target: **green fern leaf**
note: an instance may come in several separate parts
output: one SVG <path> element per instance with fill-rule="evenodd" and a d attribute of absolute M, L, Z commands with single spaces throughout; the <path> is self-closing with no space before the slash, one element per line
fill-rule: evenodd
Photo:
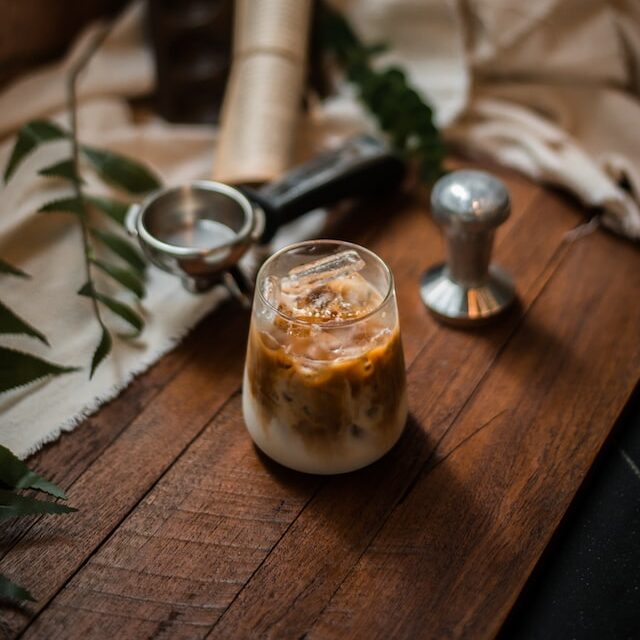
<path fill-rule="evenodd" d="M 28 600 L 34 602 L 36 601 L 29 591 L 18 585 L 7 578 L 4 575 L 0 574 L 0 598 L 18 601 Z"/>
<path fill-rule="evenodd" d="M 138 335 L 144 327 L 144 321 L 131 307 L 107 295 L 97 292 L 91 283 L 87 282 L 78 292 L 79 295 L 92 298 L 100 302 L 130 325 L 136 330 L 134 334 L 129 335 L 126 337 L 134 337 Z"/>
<path fill-rule="evenodd" d="M 8 307 L 0 301 L 0 334 L 26 334 L 39 340 L 48 346 L 49 344 L 45 336 L 40 332 L 16 314 Z"/>
<path fill-rule="evenodd" d="M 106 214 L 117 223 L 124 226 L 127 213 L 130 205 L 111 198 L 94 196 L 85 196 L 85 199 L 91 203 L 96 208 Z"/>
<path fill-rule="evenodd" d="M 38 171 L 38 174 L 47 177 L 59 177 L 68 180 L 72 182 L 83 183 L 83 181 L 77 173 L 73 160 L 67 159 L 44 168 Z"/>
<path fill-rule="evenodd" d="M 158 188 L 162 185 L 159 180 L 146 166 L 129 158 L 110 151 L 87 146 L 81 147 L 83 153 L 103 180 L 127 192 L 138 195 L 143 194 Z"/>
<path fill-rule="evenodd" d="M 141 279 L 139 273 L 129 269 L 118 267 L 107 262 L 95 259 L 90 262 L 107 274 L 124 287 L 132 292 L 139 298 L 143 298 L 146 293 L 144 284 Z"/>
<path fill-rule="evenodd" d="M 29 274 L 28 274 L 14 266 L 1 259 L 0 260 L 0 273 L 29 279 L 30 278 Z"/>
<path fill-rule="evenodd" d="M 418 161 L 421 177 L 431 183 L 443 173 L 442 164 L 445 152 L 444 145 L 434 122 L 432 109 L 409 83 L 404 72 L 393 66 L 382 70 L 371 65 L 371 58 L 379 54 L 383 49 L 381 45 L 367 45 L 363 43 L 344 16 L 326 1 L 320 1 L 319 6 L 319 32 L 322 45 L 342 67 L 347 78 L 357 88 L 361 102 L 376 119 L 381 130 L 387 133 L 396 150 L 405 156 Z"/>
<path fill-rule="evenodd" d="M 61 488 L 30 470 L 25 463 L 18 458 L 7 448 L 0 444 L 0 483 L 8 488 L 15 489 L 34 489 L 43 491 L 57 498 L 66 499 L 66 494 Z"/>
<path fill-rule="evenodd" d="M 76 197 L 69 197 L 56 200 L 46 203 L 37 211 L 42 213 L 57 212 L 70 213 L 81 216 L 85 214 L 85 208 L 82 200 Z"/>
<path fill-rule="evenodd" d="M 0 393 L 25 385 L 50 375 L 59 375 L 76 371 L 78 367 L 67 367 L 46 361 L 30 354 L 0 346 Z"/>
<path fill-rule="evenodd" d="M 38 146 L 43 143 L 55 140 L 67 138 L 68 134 L 62 129 L 52 122 L 41 120 L 35 120 L 24 125 L 19 132 L 7 166 L 4 175 L 5 183 L 9 180 L 23 159 Z"/>
<path fill-rule="evenodd" d="M 146 264 L 142 255 L 132 244 L 122 237 L 116 234 L 106 231 L 98 229 L 91 229 L 91 233 L 113 252 L 128 263 L 129 265 L 142 274 L 146 268 Z"/>
<path fill-rule="evenodd" d="M 0 490 L 0 520 L 16 517 L 38 514 L 63 514 L 77 511 L 77 509 L 55 502 L 41 500 L 27 496 L 20 495 L 10 491 L 4 490 Z"/>
<path fill-rule="evenodd" d="M 91 365 L 90 378 L 92 378 L 96 369 L 99 365 L 110 352 L 112 347 L 112 341 L 110 333 L 103 327 L 100 343 L 99 343 L 93 356 Z"/>

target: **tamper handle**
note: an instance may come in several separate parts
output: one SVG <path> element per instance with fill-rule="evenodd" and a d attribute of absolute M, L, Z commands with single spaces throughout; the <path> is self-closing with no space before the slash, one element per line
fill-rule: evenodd
<path fill-rule="evenodd" d="M 431 197 L 432 209 L 435 220 L 442 226 L 447 246 L 447 269 L 452 280 L 468 287 L 481 286 L 487 279 L 495 228 L 507 219 L 510 212 L 510 199 L 507 189 L 501 181 L 485 172 L 472 170 L 463 170 L 450 173 L 435 184 Z"/>
<path fill-rule="evenodd" d="M 497 265 L 489 263 L 495 230 L 510 214 L 510 199 L 507 189 L 501 181 L 487 173 L 479 171 L 464 170 L 450 173 L 438 181 L 432 191 L 432 208 L 434 219 L 442 226 L 447 247 L 447 263 L 433 266 L 424 273 L 420 285 L 420 295 L 425 305 L 439 320 L 459 326 L 469 326 L 484 322 L 501 313 L 515 300 L 515 287 L 509 275 Z"/>

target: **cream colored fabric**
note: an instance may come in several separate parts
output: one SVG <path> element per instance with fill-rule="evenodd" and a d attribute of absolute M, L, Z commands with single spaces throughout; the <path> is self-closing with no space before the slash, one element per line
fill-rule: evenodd
<path fill-rule="evenodd" d="M 640 2 L 636 0 L 378 0 L 343 0 L 342 5 L 353 15 L 362 33 L 370 38 L 390 41 L 394 55 L 388 57 L 403 63 L 416 85 L 435 103 L 448 143 L 488 156 L 501 163 L 515 168 L 536 180 L 565 188 L 588 206 L 602 208 L 602 223 L 630 238 L 640 239 Z"/>
<path fill-rule="evenodd" d="M 452 143 L 490 156 L 533 177 L 568 189 L 586 204 L 604 208 L 603 223 L 631 237 L 640 238 L 640 106 L 640 4 L 635 0 L 459 0 L 354 0 L 342 2 L 365 38 L 390 41 L 393 49 L 379 63 L 400 62 L 416 85 L 436 106 L 438 120 Z M 67 155 L 66 143 L 58 142 L 43 147 L 27 159 L 8 186 L 0 190 L 0 256 L 32 274 L 31 281 L 0 278 L 0 298 L 49 337 L 51 348 L 21 337 L 1 337 L 0 344 L 27 350 L 57 362 L 85 367 L 81 372 L 48 380 L 0 397 L 0 442 L 23 456 L 72 427 L 163 354 L 226 294 L 218 290 L 200 298 L 186 293 L 174 278 L 150 268 L 149 294 L 141 306 L 148 326 L 136 344 L 116 340 L 112 356 L 101 365 L 92 381 L 88 380 L 88 362 L 100 336 L 87 301 L 74 294 L 84 281 L 78 230 L 67 216 L 34 214 L 39 205 L 66 192 L 63 187 L 43 178 L 34 183 L 35 170 Z M 143 37 L 142 4 L 137 2 L 126 12 L 113 33 L 93 59 L 81 83 L 80 133 L 84 141 L 134 155 L 152 165 L 170 185 L 209 176 L 217 133 L 207 126 L 171 126 L 158 121 L 136 126 L 123 98 L 145 94 L 153 85 L 152 59 Z M 68 59 L 19 81 L 0 94 L 0 166 L 5 166 L 12 143 L 11 134 L 27 119 L 51 114 L 64 123 L 64 73 L 70 64 Z M 307 151 L 335 143 L 350 133 L 373 125 L 345 86 L 337 96 L 314 109 L 296 135 L 298 146 Z M 323 214 L 314 213 L 283 231 L 276 243 L 321 233 Z M 90 35 L 85 34 L 73 49 L 71 58 L 84 48 Z M 104 187 L 92 181 L 88 189 L 104 193 Z M 108 321 L 117 330 L 117 318 Z"/>
<path fill-rule="evenodd" d="M 537 2 L 492 2 L 472 0 L 468 8 L 476 17 L 468 31 L 470 54 L 476 80 L 473 94 L 467 113 L 449 132 L 449 137 L 463 145 L 483 150 L 500 162 L 517 168 L 535 179 L 566 188 L 586 204 L 604 208 L 603 223 L 617 232 L 640 239 L 640 92 L 640 4 L 635 0 L 545 0 Z"/>

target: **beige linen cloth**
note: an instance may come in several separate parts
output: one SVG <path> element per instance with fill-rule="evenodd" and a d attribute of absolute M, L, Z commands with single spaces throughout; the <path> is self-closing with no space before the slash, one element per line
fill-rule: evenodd
<path fill-rule="evenodd" d="M 452 143 L 492 157 L 539 180 L 562 186 L 602 212 L 602 224 L 630 237 L 640 239 L 640 4 L 635 0 L 459 0 L 354 0 L 341 3 L 365 38 L 387 40 L 393 48 L 379 63 L 401 62 L 414 83 L 435 104 L 438 120 Z M 28 282 L 3 276 L 0 282 L 0 299 L 48 336 L 51 349 L 23 337 L 2 336 L 0 344 L 22 349 L 62 364 L 82 366 L 83 371 L 43 381 L 0 397 L 0 442 L 23 457 L 69 430 L 160 357 L 227 294 L 219 289 L 201 297 L 186 293 L 176 279 L 152 267 L 149 271 L 148 293 L 140 308 L 148 324 L 140 339 L 132 343 L 115 339 L 113 352 L 89 382 L 87 367 L 100 335 L 87 300 L 74 294 L 84 281 L 78 228 L 66 214 L 34 214 L 40 204 L 67 193 L 65 187 L 44 178 L 33 181 L 36 170 L 66 156 L 68 150 L 62 141 L 41 147 L 25 161 L 10 183 L 0 191 L 0 257 L 32 274 Z M 170 126 L 160 121 L 134 124 L 124 98 L 147 94 L 153 87 L 153 63 L 143 35 L 143 4 L 136 2 L 128 9 L 90 64 L 79 85 L 79 124 L 81 140 L 134 156 L 149 163 L 169 185 L 209 176 L 214 156 L 216 129 L 204 126 Z M 50 116 L 65 124 L 64 73 L 91 37 L 91 29 L 79 39 L 66 60 L 15 82 L 0 95 L 0 166 L 5 167 L 16 129 L 30 118 Z M 307 150 L 334 143 L 349 133 L 372 126 L 346 86 L 339 94 L 308 115 L 297 136 Z M 322 233 L 323 213 L 311 214 L 278 235 L 275 245 Z M 87 191 L 107 193 L 101 184 L 90 180 Z M 108 317 L 109 324 L 117 329 L 117 319 Z"/>

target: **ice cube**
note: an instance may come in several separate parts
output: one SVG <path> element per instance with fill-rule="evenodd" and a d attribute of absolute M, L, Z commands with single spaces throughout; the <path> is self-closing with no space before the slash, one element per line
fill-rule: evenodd
<path fill-rule="evenodd" d="M 264 297 L 273 307 L 277 308 L 280 301 L 280 280 L 277 276 L 269 275 L 264 279 L 262 287 L 262 293 Z"/>
<path fill-rule="evenodd" d="M 285 287 L 290 290 L 299 289 L 303 287 L 317 287 L 339 278 L 343 278 L 359 271 L 364 268 L 365 262 L 355 250 L 347 250 L 297 266 L 290 270 L 287 278 L 283 278 L 283 291 Z"/>
<path fill-rule="evenodd" d="M 356 250 L 348 250 L 299 265 L 289 271 L 286 277 L 281 278 L 275 283 L 278 288 L 278 310 L 297 320 L 308 322 L 344 321 L 356 318 L 369 312 L 379 304 L 380 296 L 375 288 L 359 272 L 366 266 L 364 261 Z"/>

